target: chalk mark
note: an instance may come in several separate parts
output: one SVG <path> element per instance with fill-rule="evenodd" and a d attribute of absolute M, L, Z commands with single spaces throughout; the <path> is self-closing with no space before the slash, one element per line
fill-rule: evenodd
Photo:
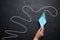
<path fill-rule="evenodd" d="M 55 7 L 52 6 L 46 6 L 39 9 L 39 10 L 36 11 L 32 9 L 32 7 L 30 5 L 26 5 L 22 8 L 23 12 L 27 13 L 23 10 L 23 8 L 28 7 L 34 12 L 38 12 L 42 10 L 45 9 L 44 11 L 48 11 L 49 13 L 52 17 L 56 17 L 58 15 L 58 10 Z M 54 15 L 49 10 L 46 10 L 47 8 L 53 8 L 56 11 L 56 14 Z M 46 8 L 46 9 L 45 8 Z"/>

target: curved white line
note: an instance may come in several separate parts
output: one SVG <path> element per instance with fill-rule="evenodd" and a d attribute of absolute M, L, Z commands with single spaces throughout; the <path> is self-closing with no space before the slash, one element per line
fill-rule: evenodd
<path fill-rule="evenodd" d="M 25 27 L 25 31 L 23 32 L 17 32 L 20 33 L 26 33 L 27 29 L 25 25 L 24 27 L 24 25 L 13 20 L 13 18 L 16 16 L 14 16 L 10 18 L 10 21 L 17 24 L 22 26 L 24 29 Z"/>
<path fill-rule="evenodd" d="M 52 6 L 46 6 L 39 9 L 39 10 L 36 11 L 32 9 L 32 7 L 30 5 L 25 5 L 23 8 L 28 7 L 34 12 L 38 12 L 41 11 L 42 9 L 45 9 L 44 11 L 48 11 L 52 17 L 56 17 L 58 13 L 58 10 L 55 7 Z M 49 10 L 46 10 L 47 8 L 53 8 L 56 11 L 55 15 L 52 14 Z M 24 12 L 26 13 L 23 9 Z M 46 8 L 46 9 L 45 8 Z"/>
<path fill-rule="evenodd" d="M 27 30 L 26 26 L 13 20 L 13 18 L 17 17 L 27 22 L 31 22 L 32 20 L 29 14 L 26 14 L 28 13 L 24 11 L 25 6 L 26 7 L 28 7 L 34 12 L 38 12 L 45 8 L 53 8 L 56 12 L 56 14 L 54 15 L 48 10 L 43 10 L 48 12 L 49 12 L 49 13 L 52 17 L 56 17 L 58 13 L 57 9 L 55 7 L 51 6 L 47 6 L 43 7 L 40 9 L 36 11 L 32 9 L 32 7 L 28 5 L 26 5 L 22 7 L 22 11 L 28 16 L 30 20 L 27 20 L 19 16 L 14 16 L 10 18 L 10 21 L 17 24 L 23 26 L 21 27 L 25 28 L 25 31 L 23 32 L 10 30 L 5 30 L 6 33 L 14 36 L 5 37 L 1 39 L 4 40 L 6 38 L 18 37 L 18 35 L 10 33 L 7 32 L 11 32 L 22 33 L 26 33 L 27 31 Z"/>
<path fill-rule="evenodd" d="M 2 40 L 6 39 L 7 38 L 19 37 L 18 36 L 18 35 L 10 33 L 8 33 L 12 31 L 6 30 L 5 29 L 5 33 L 12 35 L 14 36 L 10 36 L 2 38 Z"/>

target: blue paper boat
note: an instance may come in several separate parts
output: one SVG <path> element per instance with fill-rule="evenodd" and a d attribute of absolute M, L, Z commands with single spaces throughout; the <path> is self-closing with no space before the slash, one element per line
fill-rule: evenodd
<path fill-rule="evenodd" d="M 45 12 L 43 12 L 43 13 L 39 19 L 39 23 L 42 28 L 47 22 L 46 17 L 46 16 Z"/>

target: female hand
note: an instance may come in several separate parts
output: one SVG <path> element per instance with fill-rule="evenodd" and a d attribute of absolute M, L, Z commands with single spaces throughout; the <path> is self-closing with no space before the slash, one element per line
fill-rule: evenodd
<path fill-rule="evenodd" d="M 39 40 L 44 34 L 44 27 L 41 28 L 40 27 L 36 34 L 33 40 Z"/>

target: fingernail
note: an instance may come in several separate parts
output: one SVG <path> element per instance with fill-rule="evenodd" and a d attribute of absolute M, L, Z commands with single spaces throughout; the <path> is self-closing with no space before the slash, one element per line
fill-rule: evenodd
<path fill-rule="evenodd" d="M 43 36 L 44 34 L 45 33 L 40 34 Z"/>

